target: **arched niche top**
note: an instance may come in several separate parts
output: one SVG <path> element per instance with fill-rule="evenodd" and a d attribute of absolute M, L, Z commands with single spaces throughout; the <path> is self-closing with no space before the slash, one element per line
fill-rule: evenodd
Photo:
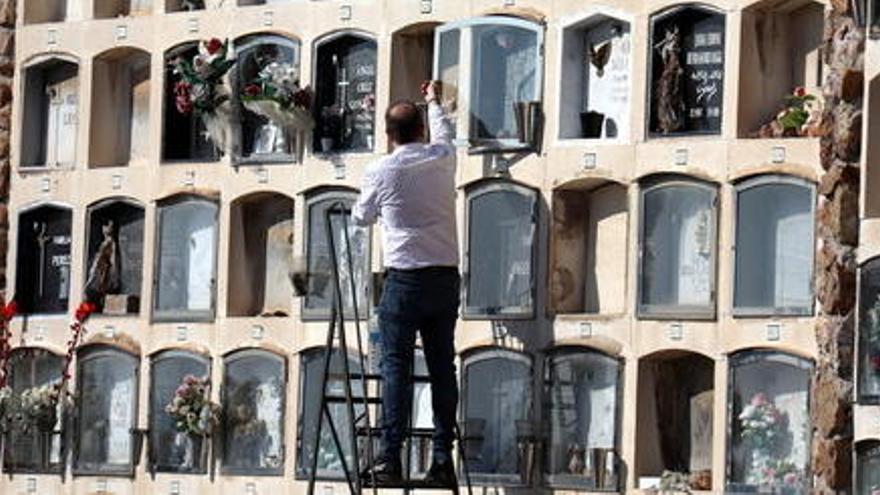
<path fill-rule="evenodd" d="M 180 201 L 191 200 L 199 200 L 207 202 L 219 203 L 221 196 L 219 190 L 205 189 L 194 189 L 188 188 L 184 190 L 172 192 L 155 200 L 156 204 L 162 206 L 175 203 Z"/>
<path fill-rule="evenodd" d="M 52 51 L 50 52 L 44 52 L 33 55 L 26 59 L 22 66 L 25 70 L 36 67 L 54 63 L 66 63 L 75 65 L 78 68 L 80 64 L 80 58 L 73 54 L 61 51 Z"/>
<path fill-rule="evenodd" d="M 646 174 L 636 178 L 636 182 L 644 189 L 651 189 L 676 183 L 711 189 L 716 189 L 720 187 L 720 183 L 709 178 L 690 174 L 671 172 L 655 172 Z"/>
<path fill-rule="evenodd" d="M 277 200 L 288 201 L 292 204 L 296 200 L 284 192 L 273 190 L 259 190 L 242 194 L 231 200 L 231 206 L 236 206 L 254 202 L 260 202 L 266 200 Z"/>
<path fill-rule="evenodd" d="M 433 21 L 425 21 L 421 22 L 416 22 L 403 25 L 393 30 L 392 36 L 407 35 L 429 33 L 433 33 L 434 29 L 442 24 L 441 22 Z"/>
<path fill-rule="evenodd" d="M 98 199 L 87 205 L 87 210 L 97 210 L 115 204 L 123 204 L 143 210 L 145 206 L 140 200 L 127 196 L 115 196 Z"/>
<path fill-rule="evenodd" d="M 481 189 L 493 187 L 504 187 L 513 189 L 524 193 L 537 194 L 541 191 L 538 188 L 514 179 L 508 178 L 489 177 L 487 178 L 480 178 L 466 183 L 459 186 L 459 188 L 470 194 Z"/>
<path fill-rule="evenodd" d="M 191 342 L 185 343 L 175 343 L 162 345 L 148 353 L 147 356 L 153 360 L 163 358 L 167 356 L 178 355 L 193 356 L 210 361 L 212 360 L 211 350 L 204 346 Z"/>
<path fill-rule="evenodd" d="M 377 36 L 372 32 L 360 29 L 350 28 L 352 29 L 340 29 L 331 31 L 317 37 L 313 43 L 314 48 L 317 49 L 326 44 L 345 37 L 350 37 L 373 42 L 377 42 Z"/>
<path fill-rule="evenodd" d="M 542 25 L 546 22 L 547 16 L 539 10 L 532 7 L 515 7 L 493 7 L 482 12 L 481 17 L 508 17 Z"/>
<path fill-rule="evenodd" d="M 819 182 L 817 174 L 813 168 L 805 165 L 797 164 L 773 164 L 771 165 L 762 165 L 739 170 L 732 174 L 729 179 L 734 184 L 745 181 L 757 176 L 771 175 L 795 177 L 807 182 L 815 184 Z"/>
<path fill-rule="evenodd" d="M 605 347 L 595 346 L 584 343 L 580 343 L 560 341 L 544 349 L 542 353 L 548 356 L 552 356 L 561 353 L 585 353 L 594 354 L 617 361 L 619 364 L 623 364 L 624 358 L 619 353 L 611 352 Z"/>
<path fill-rule="evenodd" d="M 771 184 L 785 184 L 809 188 L 813 187 L 815 183 L 802 177 L 785 174 L 771 173 L 761 173 L 738 178 L 733 184 L 738 190 L 742 190 L 754 187 Z"/>
<path fill-rule="evenodd" d="M 307 354 L 326 351 L 327 347 L 326 345 L 312 345 L 301 349 L 295 352 L 295 355 L 300 358 L 304 355 Z M 350 357 L 357 357 L 358 353 L 357 348 L 348 347 L 346 354 Z M 332 350 L 336 351 L 340 351 L 341 349 L 337 347 L 333 347 Z"/>
<path fill-rule="evenodd" d="M 285 350 L 279 346 L 262 343 L 259 345 L 254 345 L 234 348 L 229 350 L 222 354 L 222 358 L 224 362 L 234 361 L 238 358 L 256 356 L 268 356 L 279 360 L 286 364 L 287 358 L 287 354 Z"/>
<path fill-rule="evenodd" d="M 631 12 L 608 5 L 604 4 L 599 4 L 595 5 L 590 5 L 579 11 L 565 16 L 559 19 L 558 24 L 561 28 L 566 29 L 574 27 L 587 26 L 607 20 L 617 20 L 627 24 L 631 24 L 635 17 Z"/>
<path fill-rule="evenodd" d="M 605 186 L 614 185 L 626 188 L 628 186 L 625 182 L 609 177 L 582 177 L 569 180 L 554 186 L 553 191 L 571 191 L 588 192 Z"/>
<path fill-rule="evenodd" d="M 244 50 L 254 45 L 269 43 L 297 49 L 301 46 L 302 42 L 301 38 L 293 33 L 281 30 L 264 30 L 262 31 L 255 31 L 238 34 L 234 40 L 234 44 L 238 50 Z"/>
<path fill-rule="evenodd" d="M 650 13 L 650 17 L 651 21 L 663 19 L 674 14 L 689 10 L 711 14 L 725 15 L 725 10 L 718 6 L 712 4 L 701 2 L 688 2 L 686 3 L 682 3 L 664 6 Z"/>
<path fill-rule="evenodd" d="M 76 351 L 78 355 L 89 352 L 95 352 L 101 350 L 116 351 L 124 353 L 139 359 L 141 355 L 141 347 L 132 337 L 126 334 L 117 333 L 112 336 L 108 336 L 103 332 L 96 334 L 78 347 Z"/>
<path fill-rule="evenodd" d="M 43 200 L 38 200 L 36 201 L 30 202 L 18 208 L 18 216 L 40 210 L 53 211 L 51 210 L 70 213 L 72 213 L 72 205 L 62 202 L 54 200 L 45 201 Z"/>
<path fill-rule="evenodd" d="M 300 192 L 299 195 L 309 199 L 331 193 L 358 194 L 359 190 L 353 187 L 338 185 L 316 185 Z"/>
<path fill-rule="evenodd" d="M 728 361 L 732 367 L 734 366 L 769 358 L 775 361 L 795 368 L 806 369 L 812 369 L 814 365 L 814 359 L 805 352 L 794 349 L 789 349 L 783 350 L 764 347 L 750 347 L 737 350 L 728 354 Z"/>
<path fill-rule="evenodd" d="M 38 352 L 46 352 L 56 357 L 64 357 L 64 350 L 51 344 L 42 342 L 40 343 L 29 343 L 26 345 L 15 347 L 10 350 L 10 357 L 14 356 L 16 353 L 31 352 L 37 351 Z"/>
<path fill-rule="evenodd" d="M 647 354 L 638 357 L 638 361 L 661 361 L 674 360 L 686 357 L 697 357 L 713 363 L 716 361 L 712 356 L 697 349 L 675 348 L 666 348 L 652 351 Z"/>
<path fill-rule="evenodd" d="M 173 45 L 168 48 L 164 51 L 164 56 L 166 60 L 170 58 L 177 57 L 188 51 L 193 49 L 197 49 L 200 41 L 196 39 L 197 40 L 189 40 L 180 42 Z"/>
<path fill-rule="evenodd" d="M 127 46 L 119 46 L 107 49 L 101 52 L 97 53 L 94 57 L 95 60 L 102 60 L 107 61 L 123 59 L 133 57 L 144 57 L 149 63 L 150 57 L 150 52 L 141 47 L 125 45 Z"/>
<path fill-rule="evenodd" d="M 477 345 L 460 351 L 461 360 L 471 362 L 478 360 L 492 358 L 510 358 L 527 361 L 531 365 L 534 360 L 532 354 L 524 350 L 494 345 Z"/>

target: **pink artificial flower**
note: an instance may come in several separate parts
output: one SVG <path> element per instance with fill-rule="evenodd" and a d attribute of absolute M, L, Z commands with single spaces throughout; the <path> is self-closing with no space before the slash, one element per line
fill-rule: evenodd
<path fill-rule="evenodd" d="M 792 486 L 796 485 L 798 481 L 798 478 L 797 473 L 793 472 L 789 472 L 784 476 L 783 481 L 785 485 Z"/>
<path fill-rule="evenodd" d="M 766 395 L 762 392 L 761 392 L 754 395 L 751 400 L 751 405 L 757 407 L 763 406 L 768 404 L 768 399 Z"/>
<path fill-rule="evenodd" d="M 806 91 L 804 87 L 799 86 L 794 89 L 793 95 L 797 97 L 802 97 L 806 96 Z"/>
<path fill-rule="evenodd" d="M 261 89 L 259 85 L 251 83 L 245 86 L 243 91 L 245 95 L 253 97 L 258 95 L 261 93 Z"/>

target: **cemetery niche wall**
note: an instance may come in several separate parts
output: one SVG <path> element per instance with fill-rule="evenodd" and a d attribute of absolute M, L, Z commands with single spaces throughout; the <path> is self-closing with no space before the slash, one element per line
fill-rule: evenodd
<path fill-rule="evenodd" d="M 376 95 L 377 45 L 373 35 L 352 31 L 341 31 L 319 39 L 315 44 L 314 84 L 316 129 L 314 134 L 313 149 L 320 153 L 357 152 L 373 152 L 375 141 L 375 99 Z"/>
<path fill-rule="evenodd" d="M 175 84 L 177 77 L 174 73 L 174 61 L 179 58 L 192 59 L 198 52 L 198 42 L 187 42 L 178 45 L 168 50 L 165 55 L 164 88 L 162 142 L 162 160 L 166 162 L 213 162 L 218 160 L 221 152 L 226 150 L 218 150 L 207 136 L 205 126 L 202 120 L 192 112 L 185 115 L 177 111 L 175 103 L 176 99 Z"/>
<path fill-rule="evenodd" d="M 65 313 L 68 309 L 71 275 L 71 213 L 68 208 L 54 205 L 44 205 L 22 211 L 19 217 L 17 237 L 17 250 L 15 295 L 21 311 L 26 314 L 50 314 Z"/>
<path fill-rule="evenodd" d="M 557 314 L 569 313 L 584 314 L 621 314 L 625 311 L 627 259 L 619 254 L 627 249 L 629 215 L 628 208 L 628 192 L 626 186 L 615 182 L 589 179 L 572 181 L 563 184 L 553 191 L 550 236 L 550 261 L 549 302 L 551 310 Z"/>
<path fill-rule="evenodd" d="M 76 163 L 79 122 L 79 66 L 72 58 L 54 56 L 47 59 L 39 60 L 24 69 L 24 99 L 21 135 L 21 167 L 72 167 Z"/>
<path fill-rule="evenodd" d="M 97 56 L 93 61 L 93 69 L 89 158 L 89 165 L 93 167 L 124 166 L 136 160 L 145 160 L 148 155 L 149 134 L 150 80 L 150 54 L 140 49 L 126 47 L 112 49 Z"/>
<path fill-rule="evenodd" d="M 662 474 L 667 471 L 685 475 L 691 490 L 712 490 L 712 459 L 714 400 L 714 362 L 705 356 L 687 351 L 664 351 L 639 359 L 636 440 L 636 479 L 640 487 L 656 486 Z"/>
<path fill-rule="evenodd" d="M 650 137 L 701 134 L 720 134 L 722 121 L 725 60 L 725 15 L 711 8 L 689 5 L 673 7 L 652 16 L 650 20 L 650 63 L 648 132 Z"/>
<path fill-rule="evenodd" d="M 605 14 L 597 14 L 565 27 L 562 32 L 562 55 L 559 98 L 559 139 L 617 139 L 626 141 L 629 137 L 632 53 L 629 23 Z"/>
<path fill-rule="evenodd" d="M 228 316 L 290 316 L 294 302 L 294 294 L 291 276 L 293 257 L 294 225 L 293 214 L 294 200 L 279 193 L 255 193 L 235 200 L 231 206 L 231 226 L 229 264 L 228 270 L 230 286 L 237 289 L 228 291 Z"/>
<path fill-rule="evenodd" d="M 144 241 L 144 208 L 134 201 L 123 199 L 108 199 L 95 204 L 89 208 L 87 218 L 87 253 L 86 278 L 84 292 L 87 299 L 97 305 L 99 311 L 106 315 L 116 315 L 139 314 L 142 285 Z"/>

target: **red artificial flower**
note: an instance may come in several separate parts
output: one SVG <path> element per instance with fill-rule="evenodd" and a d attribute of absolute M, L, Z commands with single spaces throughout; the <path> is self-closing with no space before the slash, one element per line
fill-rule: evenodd
<path fill-rule="evenodd" d="M 211 38 L 206 44 L 206 49 L 209 55 L 213 55 L 219 51 L 223 47 L 223 43 L 220 39 L 216 38 Z"/>
<path fill-rule="evenodd" d="M 794 88 L 794 95 L 797 97 L 802 97 L 806 96 L 806 91 L 804 87 L 799 87 Z"/>
<path fill-rule="evenodd" d="M 16 315 L 18 311 L 17 303 L 14 300 L 4 305 L 0 311 L 2 314 L 2 318 L 7 321 L 12 319 Z"/>
<path fill-rule="evenodd" d="M 192 85 L 185 81 L 179 81 L 174 85 L 175 105 L 179 113 L 186 115 L 192 111 L 193 105 L 191 94 Z"/>
<path fill-rule="evenodd" d="M 311 91 L 308 86 L 294 93 L 292 98 L 295 106 L 307 109 L 311 107 Z"/>
<path fill-rule="evenodd" d="M 75 313 L 75 319 L 79 322 L 84 322 L 97 308 L 95 304 L 87 301 L 80 304 Z"/>
<path fill-rule="evenodd" d="M 262 90 L 260 86 L 252 83 L 245 86 L 244 90 L 244 94 L 252 97 L 260 94 Z"/>

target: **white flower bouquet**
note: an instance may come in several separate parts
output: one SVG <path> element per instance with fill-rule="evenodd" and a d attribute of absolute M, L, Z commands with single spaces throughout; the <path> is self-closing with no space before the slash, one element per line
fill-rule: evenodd
<path fill-rule="evenodd" d="M 211 433 L 219 422 L 220 412 L 220 406 L 210 400 L 210 380 L 206 377 L 202 379 L 188 374 L 176 391 L 171 401 L 164 410 L 174 419 L 177 430 L 184 433 L 199 436 L 205 436 Z"/>

